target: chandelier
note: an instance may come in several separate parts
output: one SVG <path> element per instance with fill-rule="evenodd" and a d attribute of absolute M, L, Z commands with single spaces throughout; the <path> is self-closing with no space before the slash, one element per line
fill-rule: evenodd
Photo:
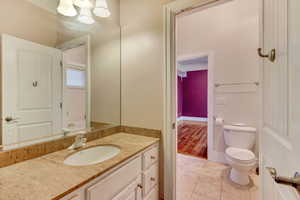
<path fill-rule="evenodd" d="M 98 17 L 109 17 L 111 13 L 110 13 L 106 0 L 96 0 L 93 3 L 89 0 L 60 0 L 59 4 L 57 8 L 58 13 L 62 14 L 62 15 L 70 17 L 74 17 L 77 16 L 77 20 L 82 23 L 87 24 L 91 24 L 95 23 L 95 21 L 93 17 L 93 14 Z M 79 15 L 78 12 L 76 8 L 77 8 L 79 9 Z"/>

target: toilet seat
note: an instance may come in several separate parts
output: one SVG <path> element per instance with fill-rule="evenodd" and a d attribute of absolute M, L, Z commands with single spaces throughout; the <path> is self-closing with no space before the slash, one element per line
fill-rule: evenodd
<path fill-rule="evenodd" d="M 251 163 L 256 162 L 256 158 L 254 153 L 251 151 L 246 149 L 242 149 L 233 147 L 230 147 L 225 150 L 227 151 L 225 151 L 228 158 L 238 163 L 245 164 L 253 164 Z"/>

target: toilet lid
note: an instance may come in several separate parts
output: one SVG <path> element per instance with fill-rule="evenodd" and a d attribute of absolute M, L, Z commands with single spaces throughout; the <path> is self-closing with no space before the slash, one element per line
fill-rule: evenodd
<path fill-rule="evenodd" d="M 237 148 L 231 147 L 230 147 L 226 149 L 226 154 L 231 157 L 231 158 L 236 160 L 240 162 L 248 163 L 254 161 L 255 159 L 255 154 L 252 152 L 248 150 L 244 149 Z"/>

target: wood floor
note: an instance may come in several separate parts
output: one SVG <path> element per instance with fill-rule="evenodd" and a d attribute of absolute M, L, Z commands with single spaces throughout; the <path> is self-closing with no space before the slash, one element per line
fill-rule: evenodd
<path fill-rule="evenodd" d="M 204 159 L 178 154 L 177 159 L 177 200 L 259 200 L 259 177 L 254 173 L 250 174 L 251 182 L 248 186 L 240 186 L 230 181 L 228 176 L 229 176 L 230 167 L 226 165 L 209 161 Z"/>
<path fill-rule="evenodd" d="M 178 136 L 177 140 L 178 142 L 178 153 L 180 153 L 207 159 L 207 123 L 199 122 L 194 122 L 184 121 L 178 125 Z"/>

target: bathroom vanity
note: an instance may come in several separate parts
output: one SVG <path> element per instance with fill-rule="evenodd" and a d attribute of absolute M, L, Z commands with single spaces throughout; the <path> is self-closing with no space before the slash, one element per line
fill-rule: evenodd
<path fill-rule="evenodd" d="M 116 133 L 105 137 L 88 142 L 84 148 L 77 150 L 72 150 L 66 149 L 5 167 L 0 168 L 0 199 L 7 200 L 100 200 L 159 200 L 159 139 L 132 134 L 124 133 Z M 106 145 L 117 146 L 121 151 L 113 157 L 97 164 L 78 166 L 71 166 L 64 163 L 67 158 L 83 150 Z"/>
<path fill-rule="evenodd" d="M 148 148 L 144 151 L 120 164 L 94 180 L 89 182 L 70 194 L 62 198 L 57 199 L 64 200 L 99 200 L 97 199 L 106 200 L 158 200 L 158 181 L 159 167 L 158 163 L 159 153 L 159 148 L 156 143 Z"/>

